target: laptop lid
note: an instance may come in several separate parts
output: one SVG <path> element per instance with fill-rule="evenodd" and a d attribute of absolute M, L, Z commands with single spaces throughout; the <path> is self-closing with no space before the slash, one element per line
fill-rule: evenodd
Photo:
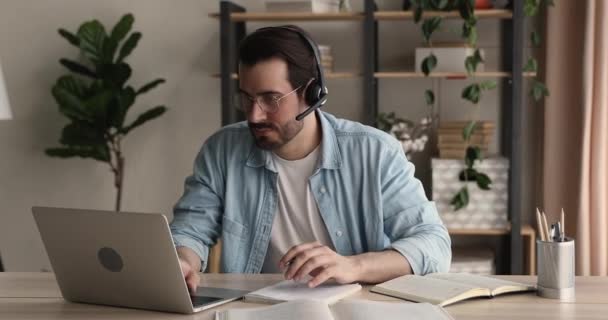
<path fill-rule="evenodd" d="M 161 214 L 153 214 L 41 207 L 33 207 L 32 211 L 63 296 L 68 301 L 89 303 L 182 313 L 191 313 L 233 300 L 243 295 L 235 292 L 233 296 L 227 297 L 223 296 L 191 297 L 182 274 L 166 217 Z M 193 307 L 193 301 L 207 307 Z"/>

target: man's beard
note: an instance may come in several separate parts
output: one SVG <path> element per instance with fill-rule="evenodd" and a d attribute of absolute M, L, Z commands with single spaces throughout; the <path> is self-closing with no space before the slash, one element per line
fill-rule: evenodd
<path fill-rule="evenodd" d="M 288 122 L 284 125 L 280 127 L 271 123 L 249 123 L 249 127 L 257 147 L 267 150 L 275 150 L 283 146 L 293 139 L 303 128 L 303 122 L 294 119 Z M 278 135 L 278 138 L 270 137 L 267 135 L 256 136 L 254 129 L 270 129 Z"/>

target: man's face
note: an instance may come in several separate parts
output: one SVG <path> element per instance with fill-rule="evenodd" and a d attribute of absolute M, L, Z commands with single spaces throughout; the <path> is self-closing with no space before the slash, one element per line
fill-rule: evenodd
<path fill-rule="evenodd" d="M 292 92 L 294 89 L 288 80 L 288 68 L 286 62 L 278 58 L 271 59 L 259 62 L 252 66 L 239 65 L 239 81 L 241 94 L 248 98 L 257 100 L 246 113 L 249 127 L 258 147 L 268 150 L 275 150 L 285 145 L 299 133 L 303 126 L 303 122 L 294 118 L 306 107 L 296 92 Z M 280 97 L 276 113 L 267 112 L 263 110 L 265 106 L 258 105 L 264 101 L 275 101 Z"/>

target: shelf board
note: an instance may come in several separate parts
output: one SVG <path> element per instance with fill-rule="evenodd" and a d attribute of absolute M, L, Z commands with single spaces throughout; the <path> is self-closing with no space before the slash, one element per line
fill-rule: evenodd
<path fill-rule="evenodd" d="M 470 77 L 473 78 L 477 77 L 500 78 L 506 78 L 511 77 L 511 72 L 493 71 L 487 72 L 479 72 L 475 73 L 471 76 L 465 73 L 441 72 L 431 72 L 428 77 L 433 78 L 453 78 L 462 79 Z M 408 71 L 402 72 L 375 72 L 374 75 L 377 78 L 423 78 L 425 77 L 424 73 L 420 72 Z M 525 77 L 532 77 L 536 76 L 536 73 L 532 72 L 524 72 L 523 75 Z"/>
<path fill-rule="evenodd" d="M 295 12 L 240 12 L 240 13 L 231 13 L 231 21 L 345 21 L 362 21 L 365 15 L 361 12 L 350 12 L 328 13 Z M 214 18 L 219 18 L 219 13 L 212 13 L 208 16 Z"/>
<path fill-rule="evenodd" d="M 414 18 L 413 12 L 409 10 L 407 11 L 377 11 L 373 14 L 376 20 L 408 20 Z M 496 9 L 487 9 L 481 10 L 475 10 L 476 17 L 482 19 L 512 19 L 512 10 Z M 458 11 L 424 11 L 422 18 L 430 17 L 455 18 L 460 18 L 460 15 Z"/>
<path fill-rule="evenodd" d="M 325 73 L 325 78 L 330 79 L 341 79 L 358 78 L 362 76 L 362 74 L 353 72 L 333 72 L 331 73 Z M 232 73 L 231 76 L 232 79 L 238 79 L 238 75 L 236 73 Z M 211 75 L 211 76 L 215 78 L 220 78 L 220 74 L 219 73 L 215 73 Z"/>
<path fill-rule="evenodd" d="M 374 74 L 375 78 L 383 79 L 400 78 L 423 78 L 425 77 L 423 73 L 415 72 L 375 72 Z M 325 76 L 328 79 L 350 79 L 362 77 L 362 73 L 350 72 L 334 72 L 330 73 L 326 73 Z M 457 73 L 433 72 L 427 77 L 432 78 L 440 78 L 463 79 L 468 78 L 467 73 Z M 474 74 L 471 78 L 479 77 L 494 78 L 507 78 L 512 75 L 508 72 L 491 71 L 493 72 L 479 72 Z M 532 72 L 524 72 L 523 77 L 533 77 L 537 75 Z M 219 78 L 221 74 L 217 73 L 210 75 L 215 78 Z M 234 72 L 231 77 L 236 80 L 239 76 Z"/>
<path fill-rule="evenodd" d="M 319 13 L 306 12 L 236 12 L 231 14 L 231 21 L 239 22 L 242 21 L 360 21 L 364 19 L 364 12 L 358 12 Z M 404 11 L 396 11 L 377 11 L 373 13 L 376 20 L 410 20 L 414 18 L 412 10 Z M 485 9 L 475 11 L 476 18 L 485 19 L 512 19 L 512 11 L 501 9 Z M 458 11 L 427 11 L 423 13 L 423 17 L 441 17 L 451 19 L 461 18 Z M 220 15 L 219 13 L 210 13 L 209 17 L 218 19 Z"/>
<path fill-rule="evenodd" d="M 449 235 L 490 235 L 488 236 L 495 235 L 506 235 L 510 233 L 510 225 L 509 227 L 500 229 L 448 229 Z M 521 230 L 521 234 L 527 236 L 534 235 L 535 233 L 534 229 L 529 225 L 522 225 Z"/>

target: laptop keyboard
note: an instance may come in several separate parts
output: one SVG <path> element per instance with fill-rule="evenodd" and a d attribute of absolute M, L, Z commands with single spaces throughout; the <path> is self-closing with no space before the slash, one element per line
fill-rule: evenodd
<path fill-rule="evenodd" d="M 193 307 L 198 307 L 218 301 L 224 299 L 222 298 L 213 297 L 199 296 L 191 296 L 191 299 Z"/>

